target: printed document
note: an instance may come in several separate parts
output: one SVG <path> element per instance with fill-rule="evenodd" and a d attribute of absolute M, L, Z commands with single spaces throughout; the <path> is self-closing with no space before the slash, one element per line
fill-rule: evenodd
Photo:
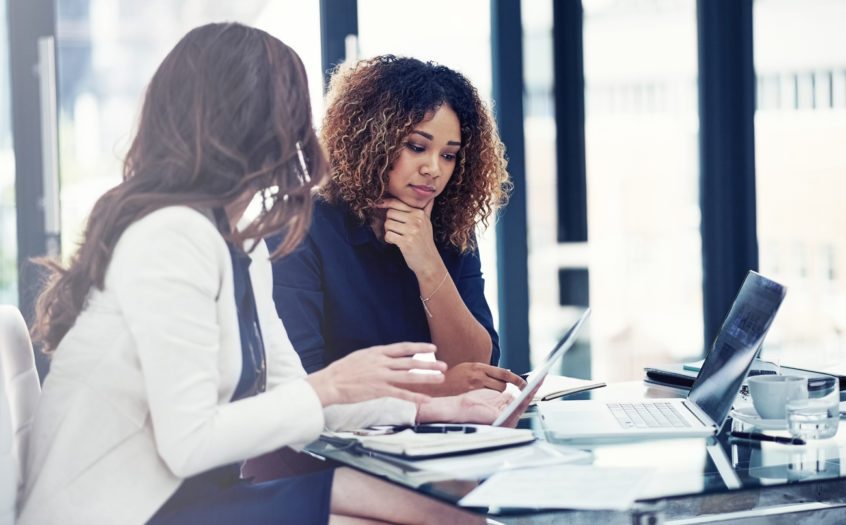
<path fill-rule="evenodd" d="M 461 500 L 459 504 L 466 507 L 522 508 L 533 509 L 625 510 L 630 508 L 637 498 L 639 491 L 648 480 L 651 470 L 634 468 L 610 468 L 576 465 L 555 465 L 548 467 L 501 471 L 495 474 Z"/>
<path fill-rule="evenodd" d="M 561 446 L 540 441 L 520 447 L 513 447 L 472 454 L 467 454 L 424 460 L 410 461 L 409 463 L 424 471 L 449 473 L 453 477 L 459 479 L 480 479 L 502 470 L 530 468 L 566 463 L 589 464 L 593 461 L 593 453 L 574 448 Z"/>

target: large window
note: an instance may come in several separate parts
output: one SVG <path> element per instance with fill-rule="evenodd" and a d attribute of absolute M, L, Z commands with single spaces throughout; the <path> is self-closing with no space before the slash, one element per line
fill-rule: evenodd
<path fill-rule="evenodd" d="M 807 0 L 800 3 L 782 0 L 756 0 L 754 7 L 754 46 L 758 105 L 755 118 L 757 209 L 758 236 L 762 271 L 785 284 L 789 291 L 768 340 L 763 357 L 801 366 L 822 367 L 845 361 L 846 340 L 846 211 L 842 202 L 846 187 L 846 50 L 841 44 L 846 13 L 846 3 L 835 0 Z"/>
<path fill-rule="evenodd" d="M 17 304 L 17 244 L 15 194 L 15 168 L 11 128 L 10 99 L 10 77 L 6 1 L 0 1 L 0 304 Z"/>
<path fill-rule="evenodd" d="M 585 79 L 587 198 L 589 237 L 590 302 L 594 309 L 591 344 L 594 376 L 609 380 L 642 378 L 644 365 L 678 361 L 701 355 L 703 347 L 701 238 L 698 183 L 697 45 L 695 0 L 626 1 L 584 0 L 584 57 Z"/>
<path fill-rule="evenodd" d="M 304 61 L 308 73 L 314 114 L 322 115 L 322 85 L 318 3 L 289 0 L 243 0 L 236 2 L 173 0 L 57 0 L 57 30 L 60 118 L 60 155 L 63 252 L 67 257 L 79 240 L 83 223 L 94 202 L 104 191 L 120 181 L 123 157 L 127 150 L 146 84 L 165 55 L 186 32 L 195 26 L 214 21 L 238 21 L 264 29 L 295 49 Z M 2 149 L 2 127 L 0 127 L 0 153 Z"/>
<path fill-rule="evenodd" d="M 581 244 L 559 244 L 557 240 L 556 135 L 553 60 L 553 11 L 552 0 L 523 0 L 522 6 L 524 96 L 524 121 L 526 172 L 527 224 L 529 257 L 528 264 L 530 308 L 529 312 L 531 360 L 536 365 L 541 363 L 555 343 L 580 315 L 582 309 L 560 305 L 559 270 L 584 270 L 587 266 L 585 246 Z M 584 359 L 590 348 L 578 346 L 569 352 L 563 364 L 563 373 L 578 376 L 590 376 L 589 359 Z M 581 339 L 589 339 L 590 330 L 584 329 L 580 335 Z"/>

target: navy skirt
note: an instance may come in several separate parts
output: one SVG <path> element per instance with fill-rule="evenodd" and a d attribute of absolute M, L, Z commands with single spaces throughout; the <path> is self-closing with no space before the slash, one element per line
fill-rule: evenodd
<path fill-rule="evenodd" d="M 262 525 L 266 524 L 283 525 L 324 525 L 328 523 L 334 468 L 306 475 L 286 478 L 260 483 L 253 483 L 239 478 L 239 469 L 233 466 L 214 470 L 186 480 L 174 494 L 147 523 L 151 525 L 188 525 L 197 524 L 220 525 L 241 524 Z"/>

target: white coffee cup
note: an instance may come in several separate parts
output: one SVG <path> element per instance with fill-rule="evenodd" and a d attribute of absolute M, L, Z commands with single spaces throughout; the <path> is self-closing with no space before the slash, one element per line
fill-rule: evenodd
<path fill-rule="evenodd" d="M 807 377 L 784 375 L 761 375 L 749 377 L 747 381 L 755 410 L 764 419 L 784 419 L 786 415 L 786 404 L 790 401 L 808 398 Z"/>

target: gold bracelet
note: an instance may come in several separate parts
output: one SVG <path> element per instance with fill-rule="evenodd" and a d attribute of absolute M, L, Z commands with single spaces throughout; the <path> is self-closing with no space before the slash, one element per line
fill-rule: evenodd
<path fill-rule="evenodd" d="M 429 296 L 425 298 L 421 295 L 420 298 L 424 309 L 429 318 L 432 318 L 433 316 L 427 305 L 427 304 L 431 299 L 437 292 L 444 283 L 446 279 L 449 274 L 447 271 L 440 282 L 436 287 L 429 295 Z"/>

